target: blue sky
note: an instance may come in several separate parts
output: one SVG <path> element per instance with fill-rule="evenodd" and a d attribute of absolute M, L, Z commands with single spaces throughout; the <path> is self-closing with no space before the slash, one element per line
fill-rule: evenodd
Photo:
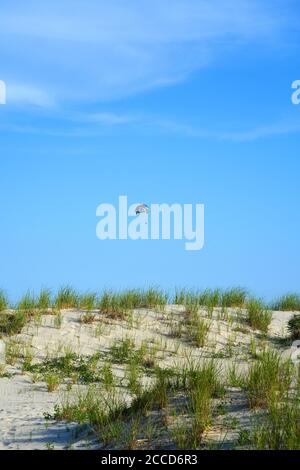
<path fill-rule="evenodd" d="M 1 267 L 0 284 L 14 299 L 28 289 L 38 291 L 41 286 L 57 287 L 68 282 L 83 290 L 156 284 L 167 288 L 177 286 L 222 287 L 241 285 L 268 299 L 286 292 L 298 290 L 300 256 L 299 243 L 300 107 L 291 103 L 291 83 L 300 77 L 300 9 L 296 1 L 215 0 L 205 1 L 137 1 L 46 1 L 1 1 L 0 32 L 0 79 L 7 84 L 7 104 L 0 107 L 0 207 L 1 211 L 0 256 Z M 164 203 L 205 203 L 205 248 L 198 252 L 184 251 L 184 241 L 101 241 L 96 238 L 96 207 L 103 202 L 117 203 L 120 194 L 128 194 L 129 202 Z"/>

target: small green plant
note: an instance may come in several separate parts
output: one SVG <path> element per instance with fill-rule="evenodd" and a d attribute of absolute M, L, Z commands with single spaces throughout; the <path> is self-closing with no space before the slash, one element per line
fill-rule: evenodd
<path fill-rule="evenodd" d="M 198 317 L 197 314 L 194 314 L 191 319 L 188 325 L 188 334 L 190 339 L 195 343 L 197 347 L 202 348 L 205 346 L 208 336 L 210 329 L 210 324 L 204 319 Z"/>
<path fill-rule="evenodd" d="M 127 337 L 126 338 L 121 340 L 117 340 L 112 346 L 110 351 L 111 355 L 113 361 L 117 363 L 124 363 L 126 362 L 133 356 L 135 348 L 135 344 L 133 340 Z"/>
<path fill-rule="evenodd" d="M 238 307 L 240 308 L 244 306 L 246 302 L 247 296 L 247 292 L 245 289 L 241 288 L 232 288 L 222 293 L 221 300 L 221 305 L 224 307 Z"/>
<path fill-rule="evenodd" d="M 253 408 L 266 407 L 274 400 L 280 400 L 287 394 L 293 378 L 293 366 L 291 360 L 282 360 L 277 352 L 273 351 L 264 351 L 259 357 L 258 361 L 253 364 L 250 368 L 246 380 L 246 385 L 250 407 Z"/>
<path fill-rule="evenodd" d="M 47 390 L 49 393 L 53 392 L 58 389 L 59 386 L 61 382 L 59 375 L 52 373 L 48 373 L 47 375 L 46 373 L 45 379 L 44 377 L 46 383 L 47 389 Z"/>
<path fill-rule="evenodd" d="M 290 334 L 292 339 L 295 340 L 300 339 L 300 315 L 295 315 L 289 320 L 288 325 L 288 330 Z"/>
<path fill-rule="evenodd" d="M 62 325 L 63 319 L 63 317 L 60 311 L 58 311 L 54 317 L 54 326 L 55 328 L 60 329 Z"/>
<path fill-rule="evenodd" d="M 251 327 L 264 333 L 267 333 L 270 324 L 272 319 L 272 312 L 266 308 L 260 300 L 252 299 L 248 302 L 247 307 L 248 321 Z"/>
<path fill-rule="evenodd" d="M 3 312 L 0 313 L 0 334 L 9 335 L 17 334 L 21 332 L 28 319 L 25 313 L 19 310 L 15 310 L 17 311 L 11 313 Z"/>
<path fill-rule="evenodd" d="M 252 337 L 251 335 L 249 347 L 249 352 L 251 356 L 253 359 L 257 359 L 258 357 L 258 346 L 256 341 L 253 335 Z"/>
<path fill-rule="evenodd" d="M 85 324 L 91 324 L 95 321 L 96 317 L 95 314 L 91 313 L 92 312 L 88 312 L 80 316 L 80 321 Z"/>
<path fill-rule="evenodd" d="M 80 296 L 79 301 L 79 308 L 83 310 L 88 310 L 86 311 L 90 312 L 96 308 L 97 300 L 97 295 L 96 293 L 88 292 Z"/>
<path fill-rule="evenodd" d="M 65 287 L 60 288 L 55 299 L 55 305 L 57 309 L 77 308 L 78 306 L 79 301 L 79 297 L 77 293 L 73 288 L 69 286 L 65 286 Z"/>
<path fill-rule="evenodd" d="M 15 339 L 10 339 L 6 342 L 5 347 L 5 353 L 6 363 L 10 365 L 15 365 L 16 363 L 22 356 L 23 345 L 17 340 Z"/>
<path fill-rule="evenodd" d="M 114 387 L 115 383 L 114 375 L 113 375 L 111 363 L 108 361 L 106 361 L 103 365 L 101 370 L 100 373 L 100 374 L 104 388 L 107 391 L 109 391 Z"/>
<path fill-rule="evenodd" d="M 191 317 L 193 317 L 198 314 L 199 308 L 200 306 L 198 297 L 195 295 L 190 293 L 186 296 L 185 301 L 185 310 L 187 315 Z"/>
<path fill-rule="evenodd" d="M 36 313 L 37 305 L 36 300 L 33 294 L 28 291 L 20 300 L 17 306 L 17 310 L 18 310 L 26 314 L 27 318 L 32 316 Z"/>
<path fill-rule="evenodd" d="M 34 356 L 32 350 L 30 346 L 28 346 L 24 348 L 23 358 L 24 356 L 23 365 L 23 371 L 27 371 L 30 369 Z"/>
<path fill-rule="evenodd" d="M 9 305 L 9 302 L 6 293 L 2 290 L 0 290 L 0 312 L 4 311 L 4 310 L 8 309 Z"/>
<path fill-rule="evenodd" d="M 48 289 L 42 289 L 40 292 L 39 296 L 36 303 L 37 308 L 39 309 L 42 314 L 44 314 L 48 313 L 48 309 L 50 309 L 52 304 L 51 297 L 51 291 Z"/>
<path fill-rule="evenodd" d="M 236 387 L 241 388 L 244 384 L 244 382 L 242 374 L 238 371 L 237 365 L 238 364 L 234 363 L 230 365 L 229 365 L 227 373 L 228 380 L 228 384 L 232 387 Z"/>
<path fill-rule="evenodd" d="M 176 288 L 175 291 L 174 304 L 177 305 L 184 305 L 185 303 L 186 296 L 187 294 L 185 289 L 180 289 Z"/>
<path fill-rule="evenodd" d="M 250 431 L 247 429 L 241 429 L 239 432 L 238 441 L 237 439 L 237 444 L 240 446 L 245 446 L 250 444 L 251 442 L 251 438 Z"/>

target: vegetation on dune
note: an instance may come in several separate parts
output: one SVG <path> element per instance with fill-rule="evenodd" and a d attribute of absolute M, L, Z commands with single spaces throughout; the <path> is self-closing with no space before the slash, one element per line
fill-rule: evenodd
<path fill-rule="evenodd" d="M 300 315 L 295 315 L 289 320 L 288 325 L 288 330 L 293 340 L 296 340 L 300 339 Z"/>
<path fill-rule="evenodd" d="M 88 292 L 80 296 L 79 297 L 79 307 L 81 310 L 85 310 L 89 312 L 90 312 L 96 308 L 97 300 L 97 294 L 93 292 Z"/>
<path fill-rule="evenodd" d="M 175 290 L 174 303 L 178 305 L 196 304 L 200 307 L 209 307 L 213 308 L 220 307 L 242 307 L 245 305 L 248 295 L 246 290 L 241 288 L 233 288 L 223 291 L 219 289 L 212 290 L 208 289 L 203 291 L 191 290 L 179 289 Z"/>
<path fill-rule="evenodd" d="M 18 310 L 13 313 L 1 312 L 0 313 L 0 335 L 6 335 L 10 336 L 11 335 L 21 333 L 22 329 L 26 323 L 27 319 L 24 313 L 24 312 Z"/>
<path fill-rule="evenodd" d="M 274 303 L 273 306 L 274 310 L 285 311 L 300 311 L 300 295 L 296 294 L 288 294 L 284 296 L 283 296 Z"/>
<path fill-rule="evenodd" d="M 187 425 L 184 436 L 184 445 L 188 448 L 199 448 L 205 431 L 210 425 L 212 417 L 212 399 L 223 393 L 223 387 L 219 382 L 218 371 L 214 363 L 210 361 L 202 365 L 194 363 L 182 370 L 155 368 L 155 381 L 149 388 L 143 389 L 135 380 L 128 384 L 129 388 L 135 396 L 128 406 L 122 396 L 118 395 L 111 391 L 108 399 L 104 397 L 95 386 L 91 386 L 87 391 L 78 395 L 76 400 L 71 403 L 68 399 L 60 405 L 55 407 L 54 415 L 48 417 L 59 420 L 76 421 L 80 423 L 91 423 L 99 436 L 101 442 L 106 435 L 112 440 L 117 430 L 114 425 L 115 432 L 111 432 L 113 423 L 117 423 L 118 430 L 127 430 L 123 435 L 123 445 L 128 449 L 128 423 L 137 422 L 136 431 L 138 436 L 145 431 L 141 425 L 141 420 L 151 415 L 154 410 L 166 410 L 171 400 L 182 392 L 186 392 L 186 398 L 181 405 L 181 413 L 190 415 L 191 419 Z M 118 431 L 117 435 L 118 439 L 122 433 Z M 173 438 L 177 439 L 174 432 Z"/>
<path fill-rule="evenodd" d="M 1 312 L 7 309 L 9 305 L 9 302 L 6 293 L 2 290 L 0 290 L 0 312 Z"/>
<path fill-rule="evenodd" d="M 87 384 L 101 381 L 101 376 L 97 370 L 97 364 L 100 358 L 99 354 L 89 357 L 80 356 L 72 352 L 67 352 L 62 356 L 51 359 L 47 359 L 40 363 L 34 364 L 30 364 L 24 369 L 28 372 L 38 374 L 47 381 L 49 377 L 60 379 L 60 383 L 64 379 L 71 378 L 75 383 Z"/>
<path fill-rule="evenodd" d="M 33 316 L 35 313 L 37 306 L 37 304 L 36 299 L 32 293 L 28 291 L 19 301 L 17 305 L 17 310 L 18 310 L 28 316 Z"/>
<path fill-rule="evenodd" d="M 282 360 L 277 352 L 269 350 L 271 351 L 264 351 L 259 357 L 258 361 L 253 364 L 250 368 L 246 380 L 246 387 L 249 403 L 251 408 L 266 407 L 275 400 L 278 401 L 282 400 L 288 392 L 292 382 L 293 374 L 293 363 L 289 360 Z"/>
<path fill-rule="evenodd" d="M 272 319 L 272 312 L 266 308 L 262 301 L 255 299 L 250 299 L 247 304 L 247 318 L 249 323 L 252 328 L 262 331 L 263 333 L 267 333 L 270 324 Z"/>
<path fill-rule="evenodd" d="M 79 304 L 79 296 L 75 289 L 69 286 L 66 286 L 59 289 L 54 301 L 54 305 L 59 309 L 73 308 L 77 308 Z"/>
<path fill-rule="evenodd" d="M 0 290 L 0 335 L 6 335 L 6 363 L 0 371 L 0 378 L 9 377 L 11 365 L 30 376 L 33 383 L 42 381 L 47 392 L 64 392 L 60 405 L 56 405 L 53 415 L 45 417 L 91 425 L 102 446 L 130 449 L 168 446 L 179 449 L 195 449 L 210 448 L 209 436 L 219 425 L 218 432 L 235 432 L 236 439 L 231 442 L 231 447 L 255 449 L 299 449 L 300 368 L 280 354 L 280 343 L 267 334 L 273 314 L 263 301 L 251 297 L 244 289 L 212 290 L 176 290 L 174 296 L 160 289 L 130 289 L 118 292 L 106 291 L 99 295 L 95 292 L 79 293 L 67 285 L 53 295 L 49 289 L 42 289 L 38 295 L 28 292 L 18 302 L 15 310 L 8 310 L 9 302 L 5 294 Z M 55 353 L 48 351 L 44 360 L 33 356 L 34 348 L 27 338 L 39 327 L 42 315 L 53 315 L 44 323 L 58 329 L 68 323 L 68 315 L 61 310 L 70 308 L 78 310 L 78 321 L 89 326 L 77 325 L 79 331 L 92 335 L 93 341 L 110 331 L 108 343 L 100 341 L 95 354 L 84 356 L 67 347 L 60 346 Z M 243 396 L 244 410 L 253 420 L 247 429 L 238 429 L 233 417 L 225 416 L 235 393 Z M 287 322 L 290 338 L 282 328 L 281 339 L 287 342 L 300 338 L 300 315 L 295 315 Z M 288 295 L 276 302 L 277 308 L 296 310 L 297 296 Z M 34 328 L 26 330 L 26 335 L 14 337 L 30 319 Z M 144 321 L 149 331 L 156 336 L 140 336 Z M 141 315 L 133 309 L 152 309 L 147 318 L 146 311 Z M 61 332 L 52 329 L 53 333 L 59 337 Z M 114 339 L 111 331 L 118 331 Z M 74 320 L 74 312 L 70 316 Z"/>
<path fill-rule="evenodd" d="M 36 302 L 36 305 L 37 309 L 43 313 L 47 313 L 50 308 L 52 307 L 52 303 L 51 292 L 49 289 L 42 289 Z"/>
<path fill-rule="evenodd" d="M 253 443 L 253 447 L 258 450 L 300 450 L 300 408 L 299 399 L 294 399 L 289 402 L 279 403 L 281 402 L 276 401 L 271 404 L 268 414 L 264 422 L 255 430 L 252 441 Z"/>

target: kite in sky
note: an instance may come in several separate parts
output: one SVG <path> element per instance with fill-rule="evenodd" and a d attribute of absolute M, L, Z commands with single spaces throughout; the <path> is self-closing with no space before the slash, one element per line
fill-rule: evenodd
<path fill-rule="evenodd" d="M 148 205 L 144 204 L 141 204 L 137 206 L 135 210 L 136 215 L 144 213 L 147 214 L 150 212 L 150 209 Z"/>

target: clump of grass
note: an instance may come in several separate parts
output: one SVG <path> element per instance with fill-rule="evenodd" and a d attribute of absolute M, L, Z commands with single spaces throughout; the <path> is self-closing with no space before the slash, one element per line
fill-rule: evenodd
<path fill-rule="evenodd" d="M 60 288 L 57 294 L 54 302 L 55 306 L 59 309 L 76 308 L 78 307 L 79 301 L 79 297 L 77 293 L 73 288 L 69 286 L 65 286 L 65 287 Z"/>
<path fill-rule="evenodd" d="M 251 408 L 267 407 L 274 400 L 280 400 L 288 393 L 293 377 L 293 366 L 291 360 L 282 360 L 277 352 L 273 351 L 264 351 L 259 357 L 258 361 L 253 364 L 250 368 L 246 380 L 246 385 L 249 403 Z"/>
<path fill-rule="evenodd" d="M 242 388 L 244 385 L 244 380 L 243 376 L 239 371 L 236 363 L 234 363 L 230 365 L 227 372 L 227 378 L 229 386 L 234 387 Z"/>
<path fill-rule="evenodd" d="M 8 309 L 9 307 L 9 303 L 8 298 L 6 294 L 3 290 L 0 290 L 0 312 L 4 312 L 3 311 Z"/>
<path fill-rule="evenodd" d="M 251 327 L 264 333 L 267 333 L 270 324 L 272 319 L 272 312 L 265 307 L 263 303 L 259 300 L 255 299 L 251 299 L 247 304 L 247 311 L 248 321 Z"/>
<path fill-rule="evenodd" d="M 30 346 L 28 346 L 24 348 L 23 358 L 24 360 L 22 369 L 24 370 L 22 371 L 28 371 L 32 364 L 33 358 L 34 360 L 34 355 Z"/>
<path fill-rule="evenodd" d="M 128 365 L 125 375 L 125 379 L 126 379 L 128 386 L 128 388 L 133 395 L 137 395 L 141 392 L 140 371 L 138 365 L 135 361 L 131 361 Z"/>
<path fill-rule="evenodd" d="M 96 308 L 97 300 L 97 294 L 92 292 L 88 292 L 80 296 L 79 301 L 79 308 L 88 312 L 90 312 Z"/>
<path fill-rule="evenodd" d="M 1 312 L 0 315 L 0 334 L 7 335 L 11 335 L 20 333 L 25 324 L 26 324 L 27 320 L 25 313 L 21 311 L 18 310 L 12 313 Z"/>
<path fill-rule="evenodd" d="M 191 391 L 190 395 L 191 401 L 191 407 L 193 415 L 192 427 L 190 433 L 190 440 L 192 449 L 198 448 L 202 440 L 203 434 L 211 424 L 211 397 L 209 389 L 205 387 L 195 388 Z"/>
<path fill-rule="evenodd" d="M 33 316 L 36 312 L 37 307 L 37 303 L 34 295 L 28 291 L 19 301 L 16 309 L 26 314 L 27 318 Z"/>
<path fill-rule="evenodd" d="M 208 388 L 212 397 L 217 398 L 223 397 L 225 392 L 224 386 L 220 380 L 221 374 L 221 369 L 218 363 L 212 359 L 200 364 L 191 362 L 188 367 L 184 369 L 181 374 L 181 377 L 183 388 L 188 390 L 190 389 L 203 387 Z"/>
<path fill-rule="evenodd" d="M 291 293 L 281 297 L 276 302 L 273 306 L 274 310 L 285 311 L 300 311 L 300 295 Z"/>
<path fill-rule="evenodd" d="M 252 336 L 251 335 L 249 347 L 249 352 L 250 354 L 253 359 L 257 359 L 259 357 L 258 354 L 258 345 L 254 337 Z"/>
<path fill-rule="evenodd" d="M 110 350 L 110 353 L 113 361 L 117 363 L 125 363 L 133 357 L 135 349 L 135 344 L 133 340 L 127 337 L 121 340 L 118 340 L 114 342 Z"/>
<path fill-rule="evenodd" d="M 205 306 L 211 309 L 213 309 L 219 305 L 221 297 L 221 292 L 219 289 L 211 290 L 208 289 L 204 291 L 199 293 L 198 294 L 199 303 L 201 306 Z"/>
<path fill-rule="evenodd" d="M 276 402 L 271 405 L 266 420 L 258 427 L 254 433 L 252 441 L 254 446 L 257 450 L 300 450 L 300 408 L 298 400 L 293 400 L 289 403 L 280 403 Z"/>
<path fill-rule="evenodd" d="M 143 302 L 146 308 L 156 308 L 158 307 L 163 310 L 168 301 L 168 295 L 163 291 L 159 289 L 154 288 L 150 288 L 141 294 L 144 299 L 145 300 Z"/>
<path fill-rule="evenodd" d="M 193 331 L 193 336 L 195 343 L 197 347 L 202 348 L 205 346 L 208 335 L 210 329 L 210 325 L 203 319 L 198 319 L 195 323 L 194 321 L 192 325 Z"/>
<path fill-rule="evenodd" d="M 181 377 L 183 388 L 187 391 L 188 405 L 188 409 L 192 416 L 192 421 L 191 428 L 187 434 L 186 440 L 181 443 L 190 449 L 197 449 L 201 444 L 204 432 L 209 428 L 212 418 L 212 398 L 216 397 L 220 397 L 224 395 L 224 387 L 219 380 L 220 370 L 215 362 L 212 360 L 202 364 L 192 363 L 187 368 L 183 370 Z M 178 434 L 181 441 L 183 436 Z"/>
<path fill-rule="evenodd" d="M 51 307 L 52 305 L 51 292 L 49 289 L 45 289 L 45 288 L 41 290 L 38 298 L 36 302 L 37 309 L 38 308 L 41 312 L 42 314 L 46 314 Z"/>
<path fill-rule="evenodd" d="M 288 330 L 290 334 L 292 339 L 295 340 L 300 339 L 300 315 L 295 315 L 289 320 L 288 325 Z"/>
<path fill-rule="evenodd" d="M 126 319 L 131 311 L 136 308 L 155 308 L 164 309 L 168 299 L 168 296 L 162 290 L 151 288 L 145 291 L 141 290 L 129 290 L 119 293 L 113 293 L 109 291 L 105 291 L 100 298 L 98 303 L 98 307 L 102 313 L 106 314 L 114 318 Z"/>
<path fill-rule="evenodd" d="M 22 345 L 18 340 L 14 339 L 10 339 L 6 342 L 5 347 L 5 359 L 7 364 L 11 365 L 15 365 L 18 360 L 22 357 Z"/>
<path fill-rule="evenodd" d="M 172 320 L 171 324 L 170 325 L 170 336 L 172 336 L 174 338 L 180 338 L 183 336 L 184 332 L 184 323 L 185 322 L 181 321 Z"/>
<path fill-rule="evenodd" d="M 54 326 L 55 328 L 60 329 L 62 325 L 63 319 L 63 317 L 60 311 L 57 311 L 54 318 Z"/>
<path fill-rule="evenodd" d="M 127 318 L 132 308 L 131 297 L 129 296 L 107 292 L 104 292 L 100 299 L 98 303 L 98 307 L 101 312 L 113 318 L 118 318 L 124 320 Z"/>
<path fill-rule="evenodd" d="M 180 289 L 176 288 L 175 290 L 175 294 L 174 299 L 173 301 L 175 305 L 184 305 L 185 303 L 187 292 L 185 289 Z"/>
<path fill-rule="evenodd" d="M 190 339 L 194 342 L 197 347 L 202 348 L 205 346 L 208 335 L 210 329 L 210 325 L 207 321 L 206 319 L 200 318 L 196 312 L 192 312 L 190 320 L 189 318 L 188 327 L 188 335 Z"/>
<path fill-rule="evenodd" d="M 87 312 L 80 317 L 80 321 L 85 324 L 90 324 L 94 322 L 96 318 L 96 315 L 90 312 Z"/>
<path fill-rule="evenodd" d="M 53 392 L 58 389 L 59 386 L 61 382 L 60 376 L 54 373 L 48 373 L 45 377 L 46 387 L 47 385 L 47 390 L 49 393 Z"/>
<path fill-rule="evenodd" d="M 113 374 L 111 364 L 109 361 L 105 361 L 103 365 L 100 373 L 101 375 L 101 379 L 105 390 L 108 391 L 112 390 L 113 386 L 114 388 L 115 382 L 114 376 Z"/>
<path fill-rule="evenodd" d="M 190 316 L 194 316 L 198 313 L 200 305 L 199 302 L 198 296 L 190 293 L 186 296 L 185 300 L 185 304 L 184 302 L 186 314 Z"/>
<path fill-rule="evenodd" d="M 71 402 L 67 400 L 60 405 L 55 406 L 53 416 L 45 416 L 48 418 L 59 420 L 65 420 L 70 422 L 87 423 L 94 425 L 96 431 L 101 430 L 104 426 L 113 421 L 117 421 L 122 415 L 127 408 L 126 404 L 113 393 L 111 393 L 107 401 L 101 393 L 101 391 L 93 385 L 86 391 L 78 393 L 76 400 Z"/>
<path fill-rule="evenodd" d="M 240 308 L 244 306 L 246 302 L 247 296 L 247 292 L 245 289 L 241 288 L 232 288 L 222 293 L 221 300 L 221 305 L 225 307 L 236 307 Z"/>

